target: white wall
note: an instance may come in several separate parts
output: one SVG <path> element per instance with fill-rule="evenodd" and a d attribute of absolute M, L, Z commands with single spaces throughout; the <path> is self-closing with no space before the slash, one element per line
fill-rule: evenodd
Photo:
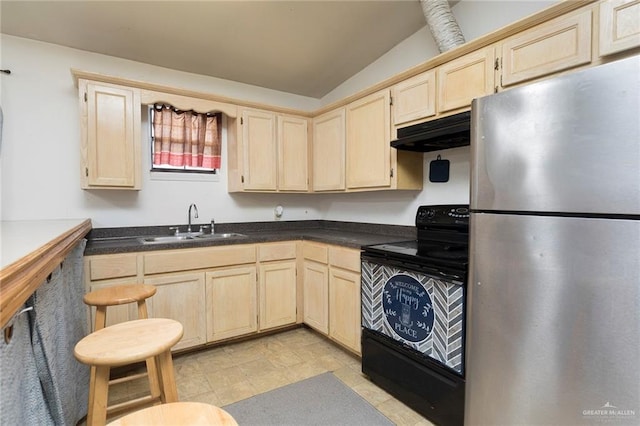
<path fill-rule="evenodd" d="M 381 57 L 355 75 L 344 82 L 322 98 L 322 104 L 326 105 L 344 98 L 367 88 L 430 59 L 440 53 L 429 30 L 426 26 L 397 45 Z"/>
<path fill-rule="evenodd" d="M 0 34 L 1 68 L 11 69 L 12 75 L 1 75 L 0 97 L 4 115 L 3 143 L 0 152 L 0 217 L 4 220 L 29 220 L 90 217 L 94 227 L 153 225 L 185 223 L 189 203 L 197 203 L 200 214 L 199 224 L 215 218 L 218 223 L 245 221 L 274 221 L 273 208 L 279 204 L 284 206 L 283 220 L 322 219 L 412 225 L 417 206 L 424 204 L 467 203 L 469 199 L 469 147 L 438 152 L 451 162 L 451 180 L 445 183 L 428 183 L 428 165 L 439 153 L 424 154 L 425 182 L 423 191 L 374 192 L 351 194 L 228 194 L 224 163 L 220 182 L 181 182 L 151 181 L 148 176 L 149 158 L 145 154 L 143 168 L 143 189 L 139 191 L 80 190 L 79 125 L 77 95 L 70 72 L 74 68 L 242 99 L 304 110 L 312 110 L 363 89 L 428 59 L 438 52 L 426 26 L 322 99 L 313 99 L 219 79 L 192 74 Z M 513 1 L 491 2 L 463 0 L 452 9 L 469 41 L 469 33 L 476 37 L 549 5 L 549 1 L 527 2 Z M 148 138 L 144 138 L 143 153 L 148 152 Z M 227 149 L 223 143 L 223 156 Z"/>
<path fill-rule="evenodd" d="M 552 5 L 562 0 L 509 0 L 505 1 L 487 0 L 462 0 L 451 9 L 467 41 L 469 41 L 491 32 L 499 29 L 509 24 L 533 14 Z"/>
<path fill-rule="evenodd" d="M 80 190 L 79 108 L 70 68 L 78 69 L 220 94 L 226 96 L 311 111 L 319 106 L 318 100 L 212 78 L 200 76 L 2 34 L 0 41 L 2 50 L 2 68 L 11 69 L 11 75 L 2 75 L 2 89 L 1 98 L 4 115 L 3 144 L 0 152 L 2 200 L 1 213 L 2 220 L 27 220 L 90 217 L 95 227 L 172 224 L 186 223 L 188 204 L 195 202 L 200 210 L 200 222 L 208 223 L 212 217 L 219 222 L 246 221 L 268 221 L 274 219 L 273 209 L 278 202 L 285 206 L 284 220 L 321 218 L 323 214 L 320 201 L 307 195 L 272 195 L 228 194 L 224 164 L 220 182 L 181 182 L 151 181 L 149 177 L 150 159 L 144 154 L 142 191 Z M 143 154 L 149 152 L 148 138 L 143 137 Z"/>
<path fill-rule="evenodd" d="M 355 221 L 409 225 L 413 225 L 418 206 L 428 204 L 465 204 L 469 202 L 469 153 L 470 149 L 468 146 L 424 154 L 424 182 L 422 191 L 390 191 L 374 193 L 353 193 L 347 196 L 339 197 L 335 196 L 326 200 L 326 211 L 323 218 L 328 220 Z M 429 182 L 429 166 L 431 161 L 436 159 L 438 154 L 450 161 L 450 178 L 448 182 L 436 183 Z"/>
<path fill-rule="evenodd" d="M 358 92 L 432 58 L 440 53 L 427 25 L 397 45 L 384 55 L 344 82 L 322 98 L 322 104 L 326 105 Z M 470 41 L 532 14 L 559 2 L 561 0 L 460 0 L 451 10 L 464 36 L 466 41 Z"/>

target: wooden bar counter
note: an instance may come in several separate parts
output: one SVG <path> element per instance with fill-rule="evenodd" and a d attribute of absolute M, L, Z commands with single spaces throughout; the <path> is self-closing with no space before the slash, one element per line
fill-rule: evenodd
<path fill-rule="evenodd" d="M 64 219 L 62 220 L 25 221 L 0 221 L 0 328 L 4 327 L 21 306 L 46 278 L 60 263 L 77 243 L 91 230 L 91 219 Z"/>

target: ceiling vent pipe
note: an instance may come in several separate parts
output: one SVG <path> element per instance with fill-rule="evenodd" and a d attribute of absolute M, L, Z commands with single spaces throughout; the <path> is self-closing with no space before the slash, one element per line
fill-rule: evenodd
<path fill-rule="evenodd" d="M 419 0 L 428 26 L 435 40 L 440 54 L 465 43 L 464 37 L 451 10 L 447 0 Z"/>

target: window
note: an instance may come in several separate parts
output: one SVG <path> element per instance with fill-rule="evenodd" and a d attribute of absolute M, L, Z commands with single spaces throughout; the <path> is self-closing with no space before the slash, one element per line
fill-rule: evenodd
<path fill-rule="evenodd" d="M 193 111 L 183 111 L 166 104 L 155 104 L 149 108 L 150 118 L 152 172 L 178 172 L 216 174 L 220 168 L 221 158 L 221 114 L 201 113 Z"/>

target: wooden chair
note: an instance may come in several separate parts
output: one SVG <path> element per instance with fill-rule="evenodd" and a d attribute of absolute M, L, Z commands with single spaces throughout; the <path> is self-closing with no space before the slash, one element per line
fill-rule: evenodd
<path fill-rule="evenodd" d="M 174 426 L 181 425 L 198 426 L 203 425 L 236 426 L 238 425 L 234 418 L 226 411 L 218 407 L 207 404 L 195 402 L 177 402 L 146 408 L 127 415 L 111 422 L 108 426 L 142 426 L 140 425 Z"/>
<path fill-rule="evenodd" d="M 183 336 L 183 326 L 178 322 L 170 319 L 154 318 L 124 322 L 95 331 L 78 342 L 74 350 L 74 355 L 79 361 L 92 367 L 95 371 L 94 379 L 90 386 L 87 425 L 104 425 L 108 415 L 158 402 L 165 403 L 177 402 L 178 398 L 171 353 L 171 349 Z M 108 407 L 108 393 L 110 368 L 142 362 L 151 358 L 155 360 L 155 372 L 149 371 L 150 383 L 155 383 L 157 388 L 149 395 Z"/>

